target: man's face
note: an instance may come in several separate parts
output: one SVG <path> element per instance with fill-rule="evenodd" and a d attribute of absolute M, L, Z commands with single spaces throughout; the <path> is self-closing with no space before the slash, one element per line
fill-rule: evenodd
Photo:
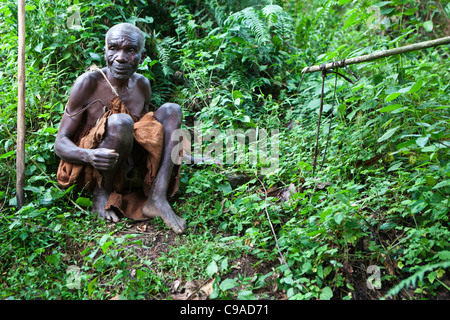
<path fill-rule="evenodd" d="M 126 32 L 122 30 L 116 30 L 109 35 L 107 41 L 105 48 L 105 57 L 109 70 L 116 79 L 128 79 L 137 71 L 138 67 L 142 60 L 144 53 L 139 51 L 138 38 L 136 34 L 130 32 Z"/>

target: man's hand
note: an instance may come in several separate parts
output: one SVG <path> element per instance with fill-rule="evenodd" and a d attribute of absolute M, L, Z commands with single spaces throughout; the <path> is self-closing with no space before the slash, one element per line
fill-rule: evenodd
<path fill-rule="evenodd" d="M 89 163 L 96 169 L 100 171 L 107 171 L 113 169 L 117 164 L 118 159 L 119 155 L 116 151 L 112 149 L 102 148 L 95 149 L 90 149 L 89 158 Z"/>

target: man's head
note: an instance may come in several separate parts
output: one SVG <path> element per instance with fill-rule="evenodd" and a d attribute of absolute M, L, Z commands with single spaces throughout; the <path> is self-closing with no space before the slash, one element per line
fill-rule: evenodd
<path fill-rule="evenodd" d="M 115 78 L 122 79 L 130 78 L 132 74 L 136 71 L 139 65 L 142 61 L 145 55 L 145 51 L 144 47 L 145 39 L 144 35 L 140 29 L 133 25 L 128 23 L 121 23 L 110 28 L 106 34 L 105 39 L 105 59 L 109 69 Z"/>

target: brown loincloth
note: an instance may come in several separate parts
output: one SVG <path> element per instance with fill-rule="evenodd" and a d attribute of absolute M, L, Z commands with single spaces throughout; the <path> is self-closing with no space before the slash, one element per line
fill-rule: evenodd
<path fill-rule="evenodd" d="M 162 124 L 155 119 L 153 111 L 145 114 L 139 119 L 132 115 L 118 96 L 110 101 L 109 110 L 105 112 L 94 127 L 82 130 L 76 136 L 74 143 L 79 147 L 91 149 L 98 147 L 105 133 L 107 120 L 110 115 L 116 113 L 126 113 L 134 119 L 134 139 L 137 144 L 133 151 L 138 154 L 138 162 L 132 170 L 138 170 L 138 174 L 143 177 L 142 188 L 130 188 L 131 181 L 126 177 L 130 170 L 126 170 L 124 167 L 120 169 L 114 180 L 113 191 L 110 195 L 105 209 L 116 209 L 125 216 L 134 220 L 144 220 L 148 218 L 142 215 L 142 208 L 147 199 L 151 185 L 157 174 L 163 148 L 164 134 Z M 88 164 L 73 164 L 61 160 L 57 172 L 57 181 L 64 189 L 75 184 L 92 192 L 96 184 L 100 186 L 102 179 L 100 172 Z M 180 165 L 175 164 L 169 185 L 167 196 L 173 196 L 178 189 L 179 181 Z"/>

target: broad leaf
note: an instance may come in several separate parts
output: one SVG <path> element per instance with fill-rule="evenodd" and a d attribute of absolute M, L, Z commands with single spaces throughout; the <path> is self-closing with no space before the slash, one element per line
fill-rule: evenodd
<path fill-rule="evenodd" d="M 380 142 L 384 141 L 388 139 L 396 132 L 399 127 L 395 127 L 395 128 L 390 129 L 383 134 L 384 135 L 380 137 L 377 141 Z"/>

